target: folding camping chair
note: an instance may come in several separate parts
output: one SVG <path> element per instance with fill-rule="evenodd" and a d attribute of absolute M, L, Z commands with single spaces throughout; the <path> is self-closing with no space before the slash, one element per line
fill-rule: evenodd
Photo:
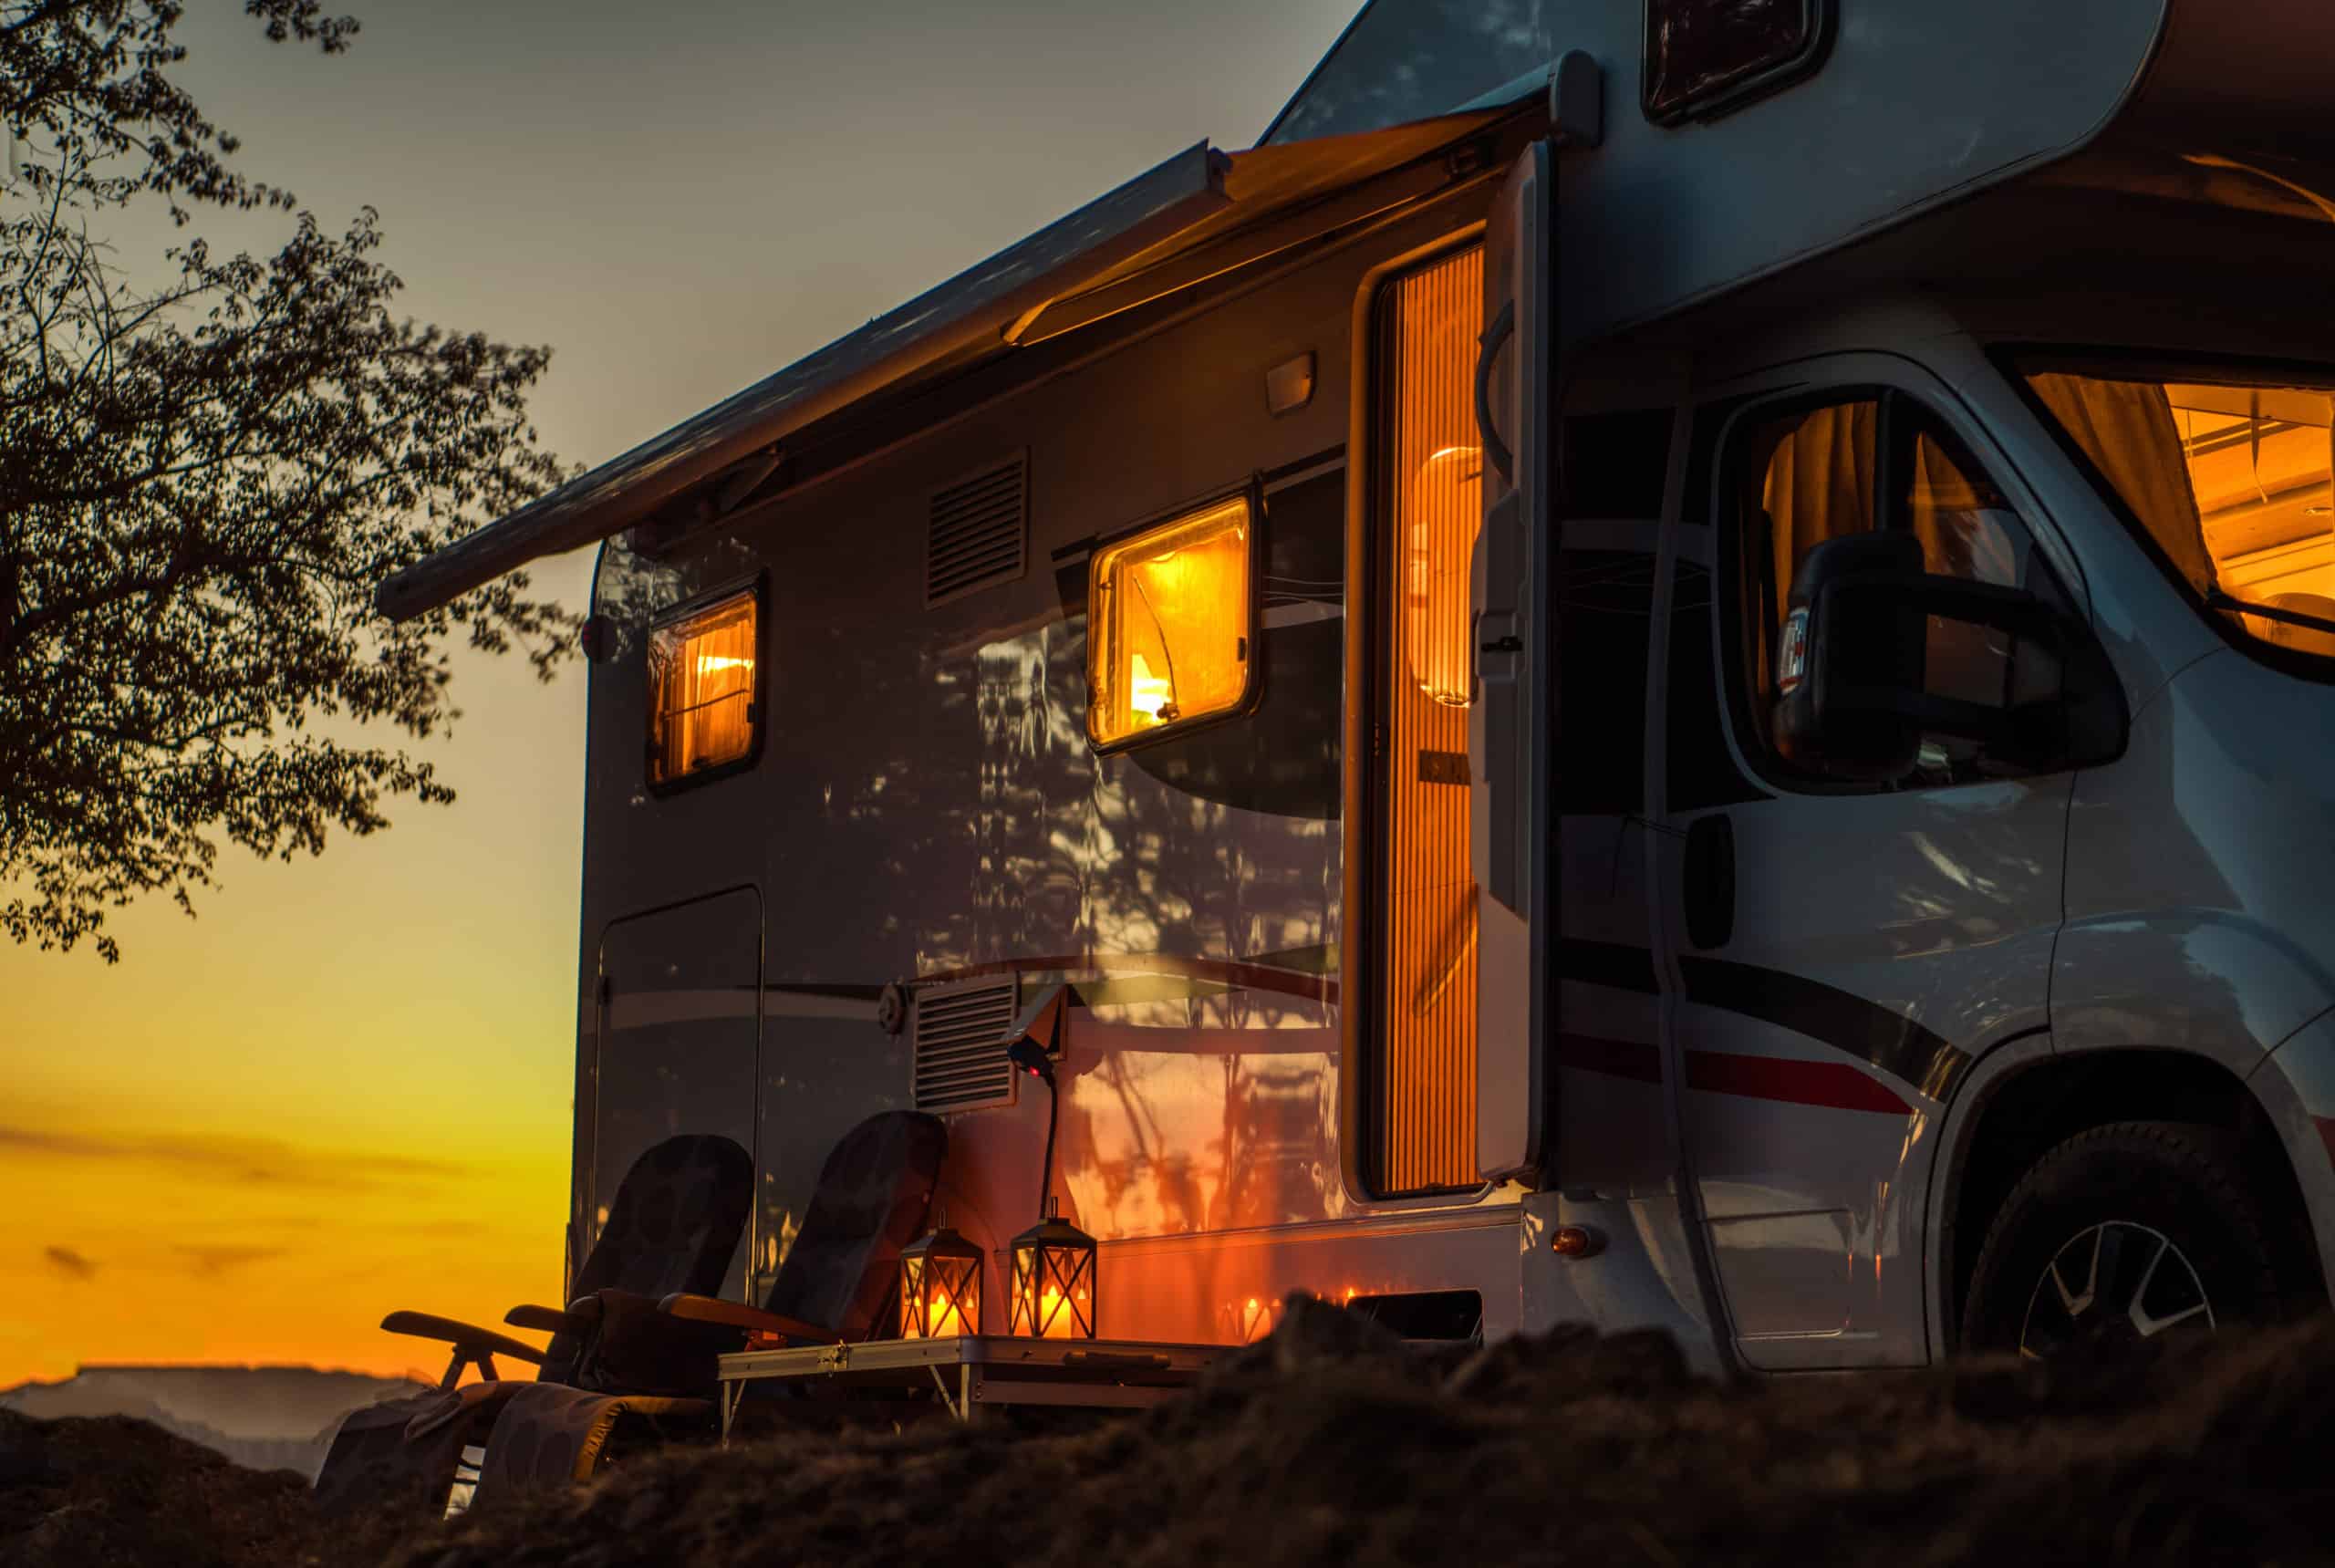
<path fill-rule="evenodd" d="M 488 1437 L 476 1496 L 483 1502 L 589 1478 L 608 1456 L 613 1439 L 649 1446 L 679 1435 L 710 1433 L 716 1425 L 712 1375 L 716 1355 L 742 1348 L 749 1337 L 838 1342 L 870 1337 L 891 1296 L 900 1252 L 923 1229 L 946 1155 L 948 1132 L 939 1118 L 920 1113 L 889 1111 L 864 1121 L 839 1141 L 825 1162 L 803 1223 L 761 1308 L 716 1299 L 707 1291 L 678 1292 L 652 1303 L 605 1291 L 585 1370 L 621 1366 L 650 1341 L 660 1366 L 678 1364 L 671 1346 L 686 1340 L 691 1371 L 702 1367 L 705 1397 L 676 1397 L 537 1383 L 519 1387 L 503 1403 Z M 592 1309 L 580 1301 L 571 1311 L 588 1315 Z"/>
<path fill-rule="evenodd" d="M 538 1366 L 538 1376 L 565 1384 L 594 1376 L 587 1364 L 597 1324 L 544 1306 L 519 1306 L 505 1316 L 515 1326 L 554 1329 L 550 1344 L 541 1349 L 497 1332 L 429 1314 L 393 1312 L 381 1321 L 384 1330 L 449 1343 L 451 1356 L 438 1388 L 351 1412 L 337 1430 L 315 1484 L 318 1501 L 328 1507 L 355 1506 L 402 1490 L 442 1506 L 461 1464 L 474 1469 L 482 1439 L 504 1398 L 528 1383 L 501 1381 L 493 1357 L 499 1355 Z M 610 1205 L 608 1218 L 576 1278 L 579 1295 L 615 1290 L 655 1296 L 676 1291 L 710 1293 L 719 1288 L 745 1227 L 752 1187 L 752 1158 L 736 1141 L 714 1135 L 685 1135 L 662 1141 L 643 1153 L 626 1173 Z M 458 1388 L 463 1371 L 475 1366 L 484 1382 Z"/>

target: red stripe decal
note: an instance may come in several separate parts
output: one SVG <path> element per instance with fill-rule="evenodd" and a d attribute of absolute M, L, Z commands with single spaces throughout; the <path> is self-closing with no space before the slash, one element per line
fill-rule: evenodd
<path fill-rule="evenodd" d="M 1560 1032 L 1556 1054 L 1558 1065 L 1658 1085 L 1663 1078 L 1659 1048 L 1650 1044 Z"/>
<path fill-rule="evenodd" d="M 2335 1117 L 2313 1116 L 2312 1119 L 2329 1152 L 2330 1162 L 2335 1162 Z"/>
<path fill-rule="evenodd" d="M 1693 1089 L 1842 1110 L 1912 1115 L 1912 1106 L 1884 1085 L 1845 1064 L 1816 1062 L 1691 1050 L 1686 1057 L 1686 1084 Z"/>

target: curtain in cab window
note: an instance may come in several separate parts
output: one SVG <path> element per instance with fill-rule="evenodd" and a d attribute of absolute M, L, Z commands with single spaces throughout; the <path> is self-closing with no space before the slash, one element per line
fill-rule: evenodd
<path fill-rule="evenodd" d="M 2335 400 L 2327 388 L 2240 380 L 2199 381 L 2125 379 L 2062 373 L 2036 373 L 2027 379 L 2034 393 L 2143 527 L 2171 566 L 2199 596 L 2224 595 L 2243 604 L 2335 619 L 2335 466 L 2330 463 Z M 2319 655 L 2335 655 L 2335 635 L 2314 627 L 2225 607 L 2234 625 L 2264 642 Z"/>
<path fill-rule="evenodd" d="M 2166 392 L 2161 385 L 2099 380 L 2090 378 L 2052 374 L 2029 378 L 2036 394 L 2153 535 L 2178 571 L 2202 594 L 2213 586 L 2213 568 L 2205 548 L 2197 504 L 2184 460 L 2181 436 Z"/>
<path fill-rule="evenodd" d="M 1440 260 L 1390 285 L 1384 339 L 1391 371 L 1385 429 L 1394 577 L 1385 694 L 1385 860 L 1380 1003 L 1381 1189 L 1403 1192 L 1473 1186 L 1476 1091 L 1476 890 L 1471 873 L 1468 741 L 1471 555 L 1480 520 L 1480 455 L 1472 409 L 1472 378 L 1482 311 L 1482 251 L 1472 249 Z"/>
<path fill-rule="evenodd" d="M 1746 664 L 1752 675 L 1762 729 L 1771 691 L 1774 643 L 1787 611 L 1798 563 L 1818 544 L 1875 528 L 1877 401 L 1867 400 L 1820 407 L 1794 417 L 1767 437 L 1774 442 L 1759 473 L 1756 504 L 1746 513 L 1747 573 L 1759 597 L 1746 618 Z"/>
<path fill-rule="evenodd" d="M 752 704 L 755 681 L 756 605 L 753 595 L 746 592 L 653 632 L 649 652 L 653 694 L 650 782 L 666 783 L 747 756 L 752 746 Z"/>

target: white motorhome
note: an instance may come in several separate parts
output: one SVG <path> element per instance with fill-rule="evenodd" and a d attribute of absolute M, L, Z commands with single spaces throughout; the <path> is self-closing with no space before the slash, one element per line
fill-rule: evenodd
<path fill-rule="evenodd" d="M 755 1218 L 728 1293 L 760 1299 L 835 1137 L 871 1111 L 918 1106 L 950 1121 L 947 1220 L 992 1254 L 987 1328 L 1003 1330 L 994 1252 L 1035 1218 L 1050 1097 L 1004 1060 L 1018 1016 L 1063 997 L 1053 1197 L 1099 1244 L 1101 1332 L 1111 1337 L 1232 1343 L 1262 1332 L 1287 1291 L 1360 1301 L 1414 1337 L 1661 1324 L 1707 1363 L 1779 1370 L 1916 1365 L 1956 1350 L 2185 1332 L 2324 1302 L 2335 1242 L 2335 326 L 2322 314 L 2335 271 L 2335 10 L 2278 0 L 1375 0 L 1253 150 L 1190 149 L 981 265 L 384 584 L 384 613 L 414 616 L 535 556 L 601 542 L 591 620 L 571 1272 L 628 1160 L 669 1131 L 726 1132 L 755 1154 Z"/>

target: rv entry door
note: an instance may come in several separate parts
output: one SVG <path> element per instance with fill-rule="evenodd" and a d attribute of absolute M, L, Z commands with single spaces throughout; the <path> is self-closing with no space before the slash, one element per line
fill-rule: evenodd
<path fill-rule="evenodd" d="M 1548 989 L 1539 938 L 1554 929 L 1547 837 L 1553 829 L 1549 765 L 1553 723 L 1551 565 L 1553 281 L 1553 148 L 1544 140 L 1531 147 L 1510 171 L 1491 211 L 1484 257 L 1484 325 L 1475 378 L 1475 406 L 1483 457 L 1482 522 L 1470 563 L 1474 667 L 1468 727 L 1471 835 L 1479 941 L 1477 1163 L 1486 1180 L 1533 1171 L 1543 1162 L 1549 1076 L 1543 1049 Z"/>
<path fill-rule="evenodd" d="M 587 1207 L 589 1230 L 576 1255 L 589 1251 L 617 1186 L 634 1160 L 654 1144 L 680 1134 L 717 1134 L 754 1151 L 761 933 L 760 895 L 752 888 L 739 888 L 612 922 L 605 930 L 600 950 L 599 995 Z M 721 1295 L 742 1300 L 747 1247 L 741 1248 L 723 1282 Z"/>

